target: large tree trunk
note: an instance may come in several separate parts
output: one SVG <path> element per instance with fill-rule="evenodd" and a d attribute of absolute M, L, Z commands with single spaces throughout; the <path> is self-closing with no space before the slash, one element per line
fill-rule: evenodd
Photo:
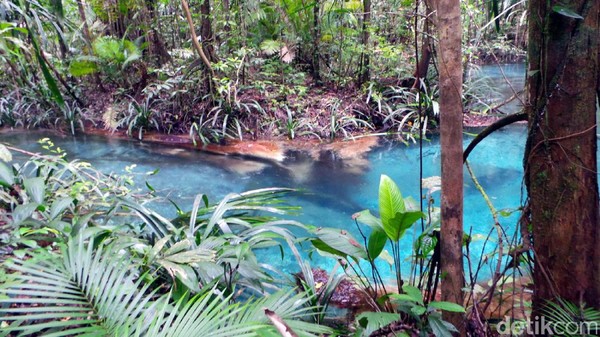
<path fill-rule="evenodd" d="M 442 163 L 441 174 L 442 184 L 441 207 L 441 267 L 443 278 L 441 282 L 442 300 L 448 301 L 462 305 L 464 280 L 462 247 L 463 229 L 463 197 L 462 126 L 463 115 L 462 100 L 462 69 L 460 0 L 440 0 L 436 2 L 437 18 L 437 26 L 439 38 L 440 106 L 440 134 Z M 464 336 L 464 318 L 462 314 L 444 312 L 444 318 L 458 328 Z"/>
<path fill-rule="evenodd" d="M 598 78 L 598 45 L 600 37 L 598 20 L 600 3 L 596 0 L 571 0 L 567 5 L 557 0 L 529 0 L 530 21 L 529 46 L 529 103 L 526 108 L 529 116 L 529 132 L 524 160 L 526 185 L 528 190 L 535 259 L 534 270 L 534 314 L 539 314 L 546 301 L 559 297 L 577 303 L 582 302 L 600 309 L 600 257 L 599 204 L 597 175 L 596 110 Z M 579 14 L 583 19 L 574 18 Z"/>

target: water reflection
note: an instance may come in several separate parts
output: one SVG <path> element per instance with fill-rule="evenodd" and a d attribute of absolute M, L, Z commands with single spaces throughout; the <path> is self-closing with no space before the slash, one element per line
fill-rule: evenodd
<path fill-rule="evenodd" d="M 305 192 L 291 196 L 289 203 L 303 207 L 303 212 L 297 219 L 302 222 L 316 226 L 344 228 L 359 238 L 359 234 L 351 217 L 352 213 L 365 209 L 377 212 L 379 175 L 386 174 L 396 181 L 405 196 L 419 197 L 419 149 L 416 144 L 408 145 L 386 141 L 372 142 L 362 153 L 346 144 L 337 148 L 327 147 L 322 151 L 291 151 L 283 162 L 274 162 L 251 160 L 229 156 L 212 155 L 200 152 L 161 147 L 132 141 L 117 140 L 94 136 L 62 137 L 41 132 L 0 134 L 0 140 L 31 151 L 42 151 L 36 141 L 45 136 L 51 137 L 56 145 L 66 150 L 70 157 L 90 162 L 106 173 L 124 173 L 125 167 L 136 164 L 135 171 L 142 173 L 160 169 L 159 174 L 148 177 L 148 182 L 164 196 L 171 198 L 184 209 L 190 209 L 195 195 L 201 193 L 209 195 L 211 201 L 216 201 L 229 193 L 274 186 L 300 188 Z M 470 158 L 473 169 L 498 209 L 519 207 L 521 201 L 522 159 L 526 128 L 518 126 L 494 134 L 480 144 L 473 152 Z M 469 177 L 465 175 L 465 229 L 476 234 L 487 235 L 493 224 L 492 218 L 484 201 L 475 189 Z M 440 142 L 434 138 L 425 143 L 423 151 L 423 177 L 440 175 Z M 169 203 L 152 204 L 156 210 L 168 216 L 174 215 L 175 211 Z M 515 215 L 502 221 L 508 231 L 513 229 L 517 219 Z M 285 270 L 296 266 L 280 260 L 272 262 Z M 331 265 L 332 261 L 318 259 L 313 263 L 324 266 Z M 472 249 L 480 248 L 481 242 L 475 241 Z M 439 192 L 433 195 L 439 207 Z M 406 255 L 410 250 L 410 238 L 408 238 Z M 465 144 L 471 138 L 465 135 Z M 139 181 L 137 185 L 143 188 L 143 182 Z"/>

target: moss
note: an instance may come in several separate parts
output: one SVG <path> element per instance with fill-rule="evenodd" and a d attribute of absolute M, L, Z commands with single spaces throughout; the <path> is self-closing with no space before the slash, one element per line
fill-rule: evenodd
<path fill-rule="evenodd" d="M 553 215 L 553 211 L 547 210 L 543 210 L 543 216 L 545 220 L 552 220 L 554 213 Z"/>
<path fill-rule="evenodd" d="M 546 170 L 542 170 L 535 175 L 535 177 L 532 188 L 536 190 L 542 189 L 543 190 L 545 188 L 548 181 L 548 174 Z"/>

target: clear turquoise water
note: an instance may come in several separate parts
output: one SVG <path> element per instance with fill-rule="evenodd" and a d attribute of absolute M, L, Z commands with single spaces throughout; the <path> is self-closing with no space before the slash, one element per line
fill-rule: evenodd
<path fill-rule="evenodd" d="M 163 195 L 175 200 L 183 209 L 190 209 L 196 194 L 205 193 L 214 202 L 229 193 L 274 186 L 300 188 L 307 192 L 289 197 L 289 204 L 301 206 L 303 211 L 295 219 L 307 224 L 324 227 L 334 227 L 346 230 L 359 239 L 358 231 L 351 217 L 353 213 L 365 209 L 377 212 L 377 196 L 380 174 L 387 174 L 395 180 L 404 195 L 417 198 L 419 194 L 419 147 L 415 144 L 407 145 L 381 140 L 380 145 L 368 154 L 368 167 L 361 166 L 326 155 L 322 156 L 316 161 L 301 153 L 294 153 L 282 163 L 259 162 L 237 158 L 163 148 L 132 141 L 122 141 L 92 136 L 70 137 L 59 137 L 37 132 L 0 134 L 0 140 L 31 151 L 41 151 L 37 139 L 49 136 L 72 157 L 90 162 L 105 172 L 125 173 L 125 167 L 137 163 L 135 171 L 142 173 L 159 169 L 160 173 L 147 179 Z M 525 197 L 522 181 L 522 160 L 526 134 L 525 125 L 515 125 L 496 132 L 484 140 L 470 155 L 471 166 L 497 210 L 517 210 Z M 465 170 L 464 226 L 466 232 L 472 233 L 471 258 L 474 263 L 484 254 L 495 249 L 495 233 L 491 235 L 492 240 L 484 246 L 484 239 L 493 229 L 492 214 Z M 483 88 L 493 87 L 486 99 L 491 105 L 512 96 L 513 91 L 503 79 L 505 75 L 517 91 L 523 87 L 525 67 L 521 65 L 503 65 L 504 76 L 497 65 L 486 66 L 473 73 Z M 440 145 L 434 136 L 425 146 L 423 152 L 423 177 L 439 176 L 440 172 Z M 291 254 L 287 254 L 282 261 L 279 253 L 265 252 L 261 256 L 262 262 L 269 263 L 286 273 L 296 272 L 298 268 Z M 514 234 L 519 212 L 500 218 L 500 222 L 509 239 Z M 314 254 L 311 264 L 329 270 L 334 262 Z M 154 205 L 155 209 L 165 215 L 175 215 L 174 209 L 167 203 Z M 412 232 L 402 242 L 404 258 L 411 253 Z M 489 259 L 479 276 L 485 278 L 495 266 L 495 259 Z M 384 264 L 379 264 L 385 278 L 391 278 L 390 269 Z M 505 108 L 506 112 L 514 112 L 521 107 L 515 102 Z M 439 191 L 433 194 L 435 206 L 439 206 Z M 464 147 L 473 138 L 469 135 L 464 135 Z M 403 264 L 403 272 L 408 272 L 408 264 Z"/>
<path fill-rule="evenodd" d="M 38 139 L 48 136 L 59 146 L 67 151 L 70 158 L 77 158 L 91 163 L 104 172 L 125 173 L 125 167 L 136 163 L 135 172 L 143 173 L 159 169 L 159 174 L 148 177 L 148 182 L 164 196 L 170 197 L 185 209 L 190 209 L 195 195 L 205 193 L 213 202 L 229 193 L 271 186 L 301 188 L 307 192 L 289 197 L 289 204 L 302 206 L 302 214 L 294 218 L 304 223 L 322 227 L 334 227 L 344 229 L 360 238 L 351 214 L 367 208 L 377 213 L 378 185 L 381 174 L 386 174 L 396 181 L 404 196 L 412 196 L 417 199 L 419 192 L 419 148 L 417 144 L 407 145 L 381 140 L 381 145 L 368 153 L 368 167 L 354 165 L 331 156 L 323 156 L 317 161 L 297 152 L 281 163 L 258 162 L 237 158 L 158 147 L 133 141 L 123 141 L 94 136 L 60 137 L 41 132 L 0 134 L 0 141 L 31 151 L 41 151 L 41 147 L 36 143 Z M 524 126 L 515 126 L 495 133 L 483 141 L 471 154 L 470 161 L 473 169 L 497 209 L 514 209 L 519 207 L 523 198 L 522 187 L 522 159 L 526 130 Z M 465 172 L 465 231 L 474 233 L 475 239 L 471 246 L 474 258 L 481 255 L 482 237 L 489 233 L 493 224 L 491 213 Z M 438 139 L 434 138 L 425 143 L 423 151 L 423 167 L 424 177 L 440 175 L 440 148 Z M 262 258 L 284 272 L 295 272 L 297 267 L 290 253 L 283 260 L 272 252 L 266 252 Z M 514 232 L 517 215 L 500 220 L 509 235 Z M 327 269 L 331 268 L 335 262 L 315 255 L 312 264 Z M 174 209 L 167 203 L 153 205 L 160 213 L 174 215 Z M 411 250 L 412 232 L 403 243 L 403 253 L 406 258 Z M 238 169 L 256 166 L 263 166 L 259 170 L 243 173 Z M 383 275 L 390 276 L 389 269 L 382 264 Z M 439 207 L 439 191 L 432 195 Z M 472 137 L 464 135 L 465 146 Z M 137 186 L 144 188 L 141 180 Z M 404 271 L 409 269 L 405 264 Z"/>

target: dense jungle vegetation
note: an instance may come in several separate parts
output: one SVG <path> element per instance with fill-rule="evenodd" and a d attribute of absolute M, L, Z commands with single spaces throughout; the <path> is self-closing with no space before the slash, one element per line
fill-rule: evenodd
<path fill-rule="evenodd" d="M 422 181 L 423 196 L 403 196 L 395 181 L 382 174 L 378 188 L 377 209 L 357 212 L 352 219 L 362 235 L 356 238 L 345 230 L 301 224 L 288 216 L 298 209 L 284 200 L 294 189 L 274 187 L 229 194 L 217 202 L 200 193 L 191 205 L 172 204 L 178 214 L 171 219 L 152 210 L 152 202 L 161 197 L 150 184 L 134 186 L 134 173 L 108 174 L 70 156 L 46 138 L 39 141 L 45 152 L 34 153 L 0 143 L 0 336 L 431 336 L 519 334 L 597 336 L 600 319 L 600 267 L 596 119 L 599 79 L 600 4 L 593 0 L 550 1 L 532 0 L 212 0 L 4 0 L 0 2 L 0 124 L 4 128 L 54 128 L 74 135 L 94 129 L 144 140 L 148 132 L 185 135 L 196 145 L 238 140 L 311 138 L 326 141 L 367 134 L 388 135 L 415 142 L 439 126 L 442 143 L 442 176 Z M 525 61 L 526 49 L 528 65 L 525 111 L 493 123 L 485 133 L 519 120 L 528 122 L 524 183 L 528 198 L 523 203 L 517 233 L 504 233 L 495 209 L 466 162 L 467 169 L 494 215 L 493 253 L 471 262 L 470 235 L 462 230 L 462 192 L 463 166 L 462 128 L 464 116 L 499 116 L 505 103 L 486 101 L 486 92 L 495 89 L 477 83 L 469 70 L 482 64 Z M 258 253 L 265 250 L 290 255 L 299 272 L 288 276 L 260 259 Z M 526 330 L 532 318 L 542 316 L 554 323 L 552 332 Z M 310 254 L 319 254 L 336 261 L 335 269 L 324 271 L 311 264 Z M 494 272 L 486 283 L 476 280 L 483 263 L 494 263 Z M 413 227 L 418 232 L 409 248 L 399 243 Z M 394 280 L 383 280 L 379 269 L 383 263 L 393 271 Z M 342 302 L 349 303 L 341 316 L 331 307 Z M 505 316 L 512 320 L 511 331 L 502 330 Z M 441 190 L 441 204 L 436 204 L 430 193 Z M 578 331 L 568 330 L 572 323 L 580 323 Z M 400 268 L 408 260 L 410 271 Z"/>
<path fill-rule="evenodd" d="M 432 122 L 437 120 L 437 76 L 432 9 L 424 2 L 406 1 L 215 1 L 118 1 L 4 1 L 1 6 L 3 79 L 1 85 L 0 123 L 7 126 L 28 127 L 55 127 L 74 133 L 86 127 L 127 130 L 130 135 L 142 138 L 145 131 L 156 130 L 165 133 L 182 133 L 204 142 L 217 142 L 227 138 L 251 139 L 278 136 L 293 138 L 300 136 L 330 139 L 368 132 L 406 132 L 419 130 L 419 106 Z M 523 1 L 468 1 L 461 4 L 464 17 L 465 65 L 523 60 L 526 30 Z M 484 93 L 477 84 L 466 84 L 465 103 L 476 112 L 486 113 L 493 109 L 477 97 Z"/>

